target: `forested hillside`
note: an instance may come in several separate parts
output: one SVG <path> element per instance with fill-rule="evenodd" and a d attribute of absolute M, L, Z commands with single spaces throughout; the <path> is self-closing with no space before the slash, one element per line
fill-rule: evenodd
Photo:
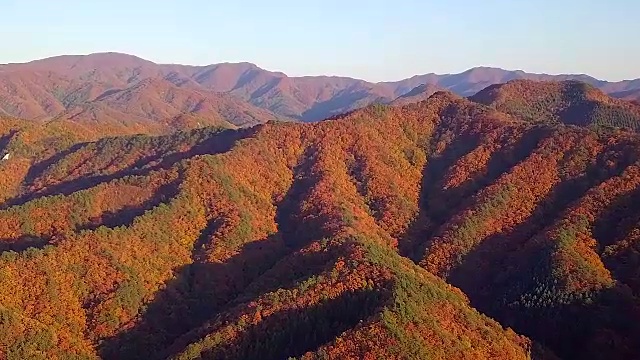
<path fill-rule="evenodd" d="M 595 128 L 626 128 L 632 130 L 640 129 L 640 107 L 637 103 L 612 98 L 596 88 L 586 83 L 575 81 L 551 82 L 536 82 L 528 80 L 515 80 L 507 83 L 491 86 L 470 97 L 472 101 L 491 106 L 499 110 L 513 115 L 521 119 L 536 122 L 564 123 Z"/>
<path fill-rule="evenodd" d="M 0 189 L 0 359 L 286 359 L 292 357 L 306 359 L 632 359 L 640 357 L 639 233 L 640 138 L 634 133 L 616 129 L 598 130 L 528 119 L 440 91 L 427 100 L 404 106 L 376 105 L 315 124 L 271 123 L 243 130 L 207 128 L 160 136 L 137 135 L 95 139 L 78 137 L 37 153 L 37 144 L 55 136 L 36 137 L 32 150 L 21 154 L 15 136 L 26 133 L 18 124 L 4 126 L 0 150 L 11 148 L 12 157 L 0 162 L 0 172 L 15 180 Z"/>

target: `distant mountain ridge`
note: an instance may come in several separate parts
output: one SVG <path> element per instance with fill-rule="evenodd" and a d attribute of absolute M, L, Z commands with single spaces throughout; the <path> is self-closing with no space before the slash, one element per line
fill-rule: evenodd
<path fill-rule="evenodd" d="M 429 84 L 423 84 L 414 88 L 405 94 L 399 96 L 399 97 L 390 103 L 393 105 L 400 106 L 405 105 L 416 102 L 426 100 L 432 95 L 439 91 L 442 91 L 443 89 L 435 85 Z"/>
<path fill-rule="evenodd" d="M 629 90 L 613 93 L 610 95 L 614 97 L 626 100 L 634 101 L 640 104 L 640 89 L 631 89 L 633 90 Z"/>
<path fill-rule="evenodd" d="M 348 77 L 320 76 L 290 77 L 283 73 L 267 71 L 249 63 L 225 63 L 202 66 L 159 64 L 130 55 L 115 53 L 99 53 L 89 55 L 61 56 L 20 64 L 0 65 L 0 113 L 30 119 L 47 119 L 65 114 L 75 107 L 90 104 L 104 104 L 104 100 L 118 91 L 125 91 L 145 80 L 164 82 L 167 87 L 183 93 L 194 90 L 200 94 L 214 92 L 227 94 L 248 103 L 233 112 L 242 113 L 252 106 L 266 110 L 272 114 L 261 113 L 230 121 L 233 125 L 244 126 L 263 122 L 276 117 L 298 119 L 306 122 L 317 121 L 362 107 L 376 102 L 389 103 L 403 97 L 420 86 L 430 86 L 434 88 L 448 90 L 462 96 L 470 96 L 491 85 L 519 79 L 542 81 L 580 80 L 615 96 L 626 97 L 629 92 L 640 91 L 640 79 L 617 82 L 602 81 L 586 75 L 556 75 L 536 74 L 485 67 L 477 67 L 458 74 L 425 74 L 394 82 L 373 83 Z M 171 116 L 182 116 L 186 114 L 172 111 Z M 217 98 L 224 103 L 228 98 Z"/>

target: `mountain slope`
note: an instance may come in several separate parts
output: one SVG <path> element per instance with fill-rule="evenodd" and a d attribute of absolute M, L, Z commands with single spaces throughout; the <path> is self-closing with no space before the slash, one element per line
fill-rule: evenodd
<path fill-rule="evenodd" d="M 145 121 L 138 124 L 125 123 L 118 120 L 110 121 L 106 119 L 90 124 L 63 119 L 41 123 L 7 117 L 0 117 L 0 159 L 7 155 L 8 159 L 0 162 L 0 204 L 9 199 L 18 197 L 23 190 L 31 186 L 37 179 L 39 172 L 45 169 L 46 165 L 67 154 L 83 148 L 85 143 L 102 139 L 109 142 L 112 137 L 121 135 L 148 134 L 164 134 L 168 129 L 160 124 Z M 168 148 L 160 143 L 150 143 L 148 148 L 143 151 L 146 155 L 156 154 L 161 151 L 164 157 L 189 144 L 183 138 L 177 137 L 177 141 L 181 142 L 180 146 L 176 145 Z M 113 162 L 113 166 L 126 164 L 126 156 L 115 159 L 96 154 L 103 161 Z M 202 131 L 209 131 L 217 129 L 228 129 L 229 125 L 223 124 L 216 127 L 209 127 Z M 193 126 L 197 127 L 199 119 L 191 119 Z M 194 140 L 201 137 L 193 135 Z M 192 127 L 187 123 L 184 128 Z M 63 169 L 67 172 L 71 169 Z"/>
<path fill-rule="evenodd" d="M 472 101 L 488 105 L 522 119 L 535 122 L 546 121 L 585 126 L 623 127 L 636 130 L 640 127 L 640 107 L 633 103 L 615 99 L 608 96 L 599 90 L 585 83 L 573 81 L 557 82 L 536 82 L 528 80 L 516 80 L 503 84 L 491 86 L 471 97 Z"/>
<path fill-rule="evenodd" d="M 5 113 L 29 119 L 54 116 L 70 106 L 83 105 L 118 90 L 125 91 L 151 79 L 161 78 L 171 83 L 175 91 L 204 93 L 209 92 L 227 93 L 286 118 L 299 118 L 309 121 L 316 121 L 369 104 L 378 100 L 390 101 L 394 96 L 391 92 L 360 80 L 334 77 L 314 77 L 290 78 L 281 73 L 270 72 L 248 63 L 210 65 L 201 67 L 178 65 L 160 65 L 129 55 L 112 53 L 81 56 L 63 56 L 31 62 L 26 64 L 12 64 L 0 66 L 0 79 L 6 83 L 8 104 L 0 104 Z"/>
<path fill-rule="evenodd" d="M 426 167 L 421 218 L 410 238 L 412 242 L 407 253 L 427 269 L 461 288 L 478 309 L 531 338 L 543 342 L 563 358 L 635 358 L 639 350 L 631 340 L 639 335 L 636 323 L 638 319 L 636 269 L 634 240 L 638 209 L 633 205 L 637 184 L 638 136 L 626 133 L 610 136 L 601 136 L 584 129 L 516 124 L 504 127 L 483 121 L 461 128 L 457 121 L 443 129 L 435 139 L 442 149 Z"/>
<path fill-rule="evenodd" d="M 89 124 L 99 121 L 129 126 L 137 124 L 152 126 L 162 126 L 167 129 L 193 127 L 197 123 L 204 125 L 249 126 L 283 118 L 263 109 L 258 108 L 233 96 L 210 92 L 195 83 L 181 83 L 179 88 L 175 83 L 181 81 L 170 70 L 174 68 L 182 70 L 183 66 L 166 66 L 161 69 L 155 64 L 133 57 L 117 54 L 102 54 L 84 57 L 63 57 L 44 60 L 31 63 L 0 67 L 0 79 L 4 92 L 0 106 L 5 114 L 22 118 L 47 121 L 51 119 L 68 119 Z M 183 119 L 193 119 L 193 124 L 182 124 Z"/>
<path fill-rule="evenodd" d="M 292 118 L 305 121 L 317 121 L 375 103 L 388 103 L 409 93 L 418 86 L 427 85 L 451 91 L 464 96 L 470 96 L 490 85 L 517 79 L 527 79 L 539 81 L 579 80 L 597 87 L 608 93 L 613 93 L 640 89 L 640 80 L 613 83 L 601 81 L 585 75 L 554 75 L 536 74 L 483 67 L 471 69 L 459 74 L 426 74 L 395 82 L 373 83 L 350 78 L 322 76 L 289 77 L 282 73 L 266 71 L 250 63 L 227 63 L 202 66 L 170 65 L 160 65 L 129 55 L 113 53 L 79 56 L 63 56 L 21 64 L 0 65 L 0 111 L 9 115 L 31 119 L 45 119 L 59 114 L 75 106 L 82 106 L 111 91 L 127 89 L 150 79 L 164 79 L 183 91 L 212 92 L 227 93 L 285 118 Z M 405 95 L 405 103 L 409 102 L 411 98 Z"/>
<path fill-rule="evenodd" d="M 10 193 L 0 186 L 0 300 L 0 358 L 200 359 L 365 358 L 574 359 L 639 358 L 640 294 L 638 243 L 640 228 L 640 135 L 625 131 L 606 132 L 560 123 L 534 122 L 441 90 L 422 102 L 401 106 L 375 105 L 315 124 L 273 123 L 238 130 L 198 129 L 161 136 L 123 136 L 78 143 L 35 156 L 15 145 L 16 131 L 34 123 L 7 119 L 0 146 L 15 155 L 0 164 L 0 172 L 26 160 L 25 174 Z M 578 89 L 579 99 L 617 102 L 590 87 L 576 82 L 540 84 L 516 81 L 486 92 L 505 95 L 504 87 L 523 90 L 506 92 L 508 101 L 524 96 L 524 104 L 536 103 L 539 88 Z M 554 115 L 567 98 L 553 96 L 547 114 Z M 39 145 L 60 134 L 42 135 Z"/>
<path fill-rule="evenodd" d="M 0 237 L 6 250 L 0 259 L 3 276 L 0 285 L 3 320 L 0 353 L 7 358 L 103 357 L 108 359 L 147 358 L 288 358 L 432 357 L 525 359 L 531 355 L 532 343 L 469 307 L 466 296 L 395 252 L 395 245 L 417 211 L 420 176 L 426 158 L 421 147 L 432 134 L 441 104 L 435 103 L 401 119 L 398 112 L 373 107 L 346 120 L 330 121 L 314 125 L 272 124 L 242 131 L 207 132 L 201 130 L 156 138 L 142 136 L 106 139 L 76 147 L 36 167 L 33 184 L 0 213 Z M 47 196 L 48 189 L 61 189 L 63 195 Z M 369 126 L 373 116 L 379 120 L 380 129 Z"/>
<path fill-rule="evenodd" d="M 141 122 L 149 121 L 159 123 L 165 123 L 169 126 L 181 116 L 190 116 L 196 118 L 201 125 L 249 126 L 268 121 L 277 121 L 278 117 L 269 112 L 256 107 L 231 96 L 220 94 L 174 87 L 168 80 L 152 78 L 140 82 L 124 90 L 112 90 L 100 96 L 89 104 L 84 104 L 68 110 L 57 117 L 71 119 L 75 121 L 99 121 L 125 119 L 130 122 L 135 119 Z"/>

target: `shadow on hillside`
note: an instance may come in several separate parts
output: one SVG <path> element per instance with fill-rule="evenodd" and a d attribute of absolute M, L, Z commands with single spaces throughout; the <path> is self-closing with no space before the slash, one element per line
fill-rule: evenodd
<path fill-rule="evenodd" d="M 597 360 L 620 359 L 638 359 L 640 355 L 640 344 L 637 340 L 640 336 L 640 309 L 635 298 L 631 297 L 627 288 L 617 285 L 614 287 L 590 294 L 587 299 L 577 299 L 568 304 L 559 304 L 552 306 L 526 308 L 522 306 L 505 307 L 499 316 L 493 317 L 502 324 L 550 349 L 562 359 L 592 359 Z"/>
<path fill-rule="evenodd" d="M 459 158 L 471 152 L 477 146 L 480 140 L 476 137 L 466 135 L 455 139 L 452 143 L 448 144 L 444 150 L 437 156 L 432 154 L 423 168 L 419 200 L 419 212 L 417 218 L 409 226 L 405 234 L 398 244 L 400 254 L 415 261 L 420 261 L 419 247 L 424 246 L 424 241 L 430 237 L 430 232 L 435 229 L 431 225 L 447 215 L 443 211 L 451 211 L 451 209 L 446 209 L 431 201 L 432 193 L 442 191 L 439 185 L 445 174 L 446 169 L 454 165 Z M 440 136 L 435 136 L 431 141 L 431 147 L 440 140 Z"/>
<path fill-rule="evenodd" d="M 517 252 L 521 246 L 538 233 L 555 222 L 571 204 L 580 199 L 591 189 L 596 187 L 612 177 L 620 175 L 632 162 L 631 160 L 621 162 L 615 167 L 611 169 L 606 169 L 604 163 L 608 160 L 602 155 L 594 165 L 589 166 L 582 176 L 565 181 L 553 187 L 545 198 L 541 200 L 528 218 L 507 232 L 500 233 L 483 240 L 466 256 L 460 269 L 451 273 L 451 280 L 473 295 L 473 290 L 466 285 L 474 286 L 481 285 L 472 279 L 473 274 L 478 274 L 478 268 L 487 266 L 491 267 L 496 271 L 502 272 L 514 265 L 504 262 L 492 263 L 492 261 L 499 261 L 497 258 L 511 252 Z M 601 218 L 594 223 L 594 235 L 611 230 L 610 226 L 600 230 L 598 225 L 605 218 Z M 484 272 L 482 276 L 492 280 L 497 277 L 490 275 L 486 276 Z M 614 210 L 609 212 L 613 215 L 619 213 Z M 485 294 L 490 298 L 494 295 Z M 508 261 L 508 259 L 502 259 L 501 261 Z M 606 222 L 611 221 L 608 217 Z"/>
<path fill-rule="evenodd" d="M 300 173 L 306 170 L 306 165 L 300 165 L 295 171 L 296 176 L 291 187 L 277 208 L 277 221 L 280 232 L 262 240 L 253 241 L 242 246 L 236 254 L 223 263 L 208 263 L 207 252 L 216 240 L 213 236 L 222 224 L 216 219 L 211 220 L 195 244 L 192 254 L 194 262 L 177 270 L 174 279 L 168 282 L 163 290 L 158 293 L 142 315 L 135 327 L 104 342 L 101 347 L 101 356 L 106 359 L 157 359 L 164 358 L 163 351 L 170 345 L 186 334 L 210 321 L 222 312 L 237 304 L 245 297 L 248 301 L 265 293 L 296 282 L 297 280 L 311 276 L 313 271 L 326 262 L 327 252 L 304 254 L 294 252 L 312 240 L 307 237 L 297 238 L 303 234 L 309 233 L 293 224 L 297 206 L 306 189 L 308 179 Z M 253 283 L 267 272 L 270 272 L 260 284 Z M 284 273 L 287 279 L 281 278 Z M 243 294 L 240 300 L 236 299 Z"/>
<path fill-rule="evenodd" d="M 255 128 L 239 130 L 226 130 L 194 146 L 189 150 L 164 156 L 160 154 L 144 157 L 129 167 L 109 174 L 88 176 L 58 183 L 13 199 L 7 200 L 2 208 L 19 205 L 43 197 L 55 195 L 66 195 L 93 187 L 125 176 L 144 176 L 154 171 L 169 169 L 178 162 L 200 155 L 212 155 L 224 153 L 232 149 L 238 140 L 250 136 Z M 70 154 L 78 150 L 87 144 L 79 144 L 33 166 L 24 183 L 32 183 L 49 168 Z M 148 165 L 155 161 L 153 166 Z"/>
<path fill-rule="evenodd" d="M 75 228 L 70 224 L 72 227 L 66 230 L 77 232 L 84 230 L 94 230 L 102 226 L 113 228 L 120 226 L 128 226 L 132 224 L 136 217 L 143 215 L 146 211 L 150 210 L 176 196 L 178 192 L 178 182 L 174 182 L 163 186 L 158 189 L 151 198 L 141 204 L 127 206 L 117 211 L 111 212 L 105 212 L 83 224 L 78 224 Z M 14 238 L 0 239 L 0 252 L 9 251 L 22 252 L 30 248 L 35 248 L 40 249 L 48 244 L 52 243 L 51 239 L 62 233 L 60 229 L 54 224 L 46 230 L 41 228 L 39 237 L 28 235 L 21 235 Z"/>
<path fill-rule="evenodd" d="M 82 148 L 82 147 L 87 145 L 87 143 L 81 143 L 73 145 L 69 148 L 58 153 L 46 159 L 35 164 L 30 167 L 24 180 L 24 184 L 30 184 L 41 174 L 48 168 L 66 157 Z"/>
<path fill-rule="evenodd" d="M 515 166 L 526 159 L 539 144 L 542 138 L 549 132 L 545 129 L 540 127 L 534 127 L 529 130 L 511 147 L 494 152 L 489 159 L 486 173 L 480 174 L 466 180 L 458 186 L 443 190 L 442 180 L 447 170 L 451 167 L 462 157 L 474 150 L 479 144 L 479 139 L 462 138 L 449 145 L 439 157 L 434 158 L 427 163 L 423 171 L 423 179 L 421 185 L 419 213 L 417 219 L 409 228 L 404 238 L 399 243 L 400 253 L 416 261 L 420 261 L 424 251 L 428 246 L 428 239 L 465 204 L 471 202 L 473 195 L 496 180 Z"/>
<path fill-rule="evenodd" d="M 148 306 L 135 327 L 104 342 L 101 347 L 101 356 L 106 359 L 161 359 L 160 352 L 181 336 L 209 321 L 226 308 L 228 303 L 234 299 L 251 281 L 270 268 L 287 252 L 280 238 L 276 235 L 264 240 L 255 241 L 246 245 L 234 256 L 224 263 L 193 263 L 175 270 L 175 277 L 167 283 L 165 288 L 155 295 L 154 299 Z"/>
<path fill-rule="evenodd" d="M 254 101 L 258 99 L 276 88 L 283 79 L 277 77 L 268 81 L 268 82 L 257 89 L 251 94 L 250 100 Z M 235 86 L 233 90 L 239 89 L 253 79 L 250 78 L 256 73 L 248 72 L 243 75 L 238 81 L 237 85 Z"/>
<path fill-rule="evenodd" d="M 229 342 L 224 343 L 201 354 L 202 358 L 213 359 L 237 360 L 248 359 L 277 360 L 301 356 L 310 351 L 316 350 L 321 346 L 333 340 L 345 331 L 354 327 L 374 315 L 385 302 L 388 296 L 376 290 L 359 290 L 342 293 L 338 298 L 321 300 L 318 304 L 281 311 L 271 315 L 256 324 L 248 326 L 240 332 L 239 336 Z M 184 350 L 185 344 L 181 344 L 181 349 L 174 349 L 174 352 Z"/>
<path fill-rule="evenodd" d="M 87 224 L 81 225 L 76 228 L 77 231 L 88 230 L 95 230 L 102 226 L 113 228 L 121 226 L 130 226 L 138 216 L 142 216 L 146 212 L 153 209 L 161 204 L 169 201 L 178 195 L 180 180 L 164 185 L 157 190 L 151 198 L 140 204 L 134 205 L 130 205 L 116 211 L 110 212 L 104 212 L 97 217 L 90 220 Z"/>
<path fill-rule="evenodd" d="M 482 189 L 489 185 L 508 172 L 514 167 L 529 157 L 538 146 L 543 137 L 550 132 L 542 127 L 533 127 L 527 131 L 518 139 L 514 145 L 508 148 L 503 148 L 491 154 L 487 165 L 487 169 L 486 173 L 477 174 L 455 187 L 443 190 L 441 186 L 431 192 L 428 199 L 436 205 L 435 212 L 437 222 L 441 224 L 447 221 L 461 205 L 470 200 L 472 196 Z M 447 162 L 446 166 L 440 170 L 441 176 L 439 180 L 441 180 L 447 168 L 451 166 L 463 156 L 471 151 L 465 151 L 465 153 L 459 156 L 451 163 Z M 474 144 L 474 150 L 479 144 Z"/>
<path fill-rule="evenodd" d="M 611 245 L 622 239 L 628 235 L 630 231 L 637 227 L 640 220 L 640 187 L 628 193 L 618 196 L 595 222 L 593 234 L 602 250 L 606 246 Z"/>
<path fill-rule="evenodd" d="M 637 228 L 640 221 L 640 187 L 628 193 L 617 197 L 601 214 L 594 224 L 593 235 L 597 241 L 601 252 L 605 247 L 614 244 L 618 241 L 623 240 L 633 229 Z"/>
<path fill-rule="evenodd" d="M 629 287 L 634 296 L 640 296 L 640 278 L 639 274 L 640 264 L 640 259 L 637 242 L 633 240 L 637 236 L 634 232 L 640 228 L 640 187 L 629 193 L 620 195 L 602 212 L 594 224 L 592 233 L 598 244 L 598 249 L 601 255 L 607 247 L 624 241 L 619 250 L 610 254 L 606 253 L 601 256 L 605 266 L 613 275 L 617 281 Z"/>
<path fill-rule="evenodd" d="M 590 181 L 585 177 L 573 180 L 562 183 L 554 187 L 543 200 L 541 200 L 528 218 L 508 231 L 495 234 L 480 241 L 474 249 L 465 256 L 460 266 L 452 270 L 448 280 L 452 284 L 462 289 L 469 297 L 474 306 L 492 316 L 502 306 L 495 301 L 496 297 L 507 292 L 512 292 L 512 283 L 523 283 L 507 276 L 514 276 L 520 273 L 524 264 L 516 258 L 527 255 L 522 253 L 532 239 L 540 232 L 557 221 L 570 204 L 579 199 L 591 188 L 604 180 Z M 533 275 L 525 271 L 524 277 Z"/>
<path fill-rule="evenodd" d="M 545 290 L 540 306 L 526 303 L 520 303 L 522 294 L 534 294 L 540 290 L 540 280 L 554 278 L 551 265 L 552 249 L 534 239 L 542 231 L 558 221 L 567 208 L 580 199 L 590 190 L 613 176 L 619 176 L 629 163 L 624 161 L 608 171 L 604 171 L 602 166 L 605 159 L 601 158 L 595 165 L 590 166 L 582 176 L 555 186 L 537 206 L 530 217 L 507 232 L 497 234 L 484 239 L 464 258 L 462 263 L 450 273 L 447 281 L 463 290 L 475 308 L 520 333 L 549 348 L 564 358 L 599 358 L 594 354 L 625 354 L 629 351 L 637 352 L 626 348 L 613 334 L 621 334 L 628 337 L 625 342 L 640 334 L 635 322 L 624 317 L 624 312 L 633 311 L 632 317 L 640 317 L 640 312 L 630 299 L 629 292 L 622 286 L 589 295 L 590 299 L 568 297 Z"/>
<path fill-rule="evenodd" d="M 13 130 L 8 133 L 8 134 L 1 136 L 0 137 L 0 156 L 4 155 L 3 150 L 8 146 L 12 139 L 18 132 L 17 130 Z"/>
<path fill-rule="evenodd" d="M 632 156 L 615 157 L 616 165 L 611 168 L 604 165 L 612 160 L 605 150 L 595 164 L 588 167 L 582 176 L 558 185 L 539 203 L 532 216 L 509 231 L 482 240 L 463 260 L 462 264 L 451 272 L 448 281 L 463 290 L 470 299 L 473 306 L 494 319 L 556 352 L 564 358 L 598 358 L 599 354 L 615 354 L 623 358 L 635 358 L 639 353 L 634 341 L 640 332 L 636 324 L 640 322 L 640 311 L 624 285 L 591 295 L 591 299 L 554 299 L 561 301 L 569 301 L 569 305 L 555 305 L 550 303 L 538 308 L 514 305 L 516 294 L 535 290 L 537 276 L 550 275 L 547 263 L 551 260 L 550 255 L 530 240 L 538 233 L 554 223 L 571 204 L 585 195 L 587 191 L 614 176 L 619 176 L 636 158 Z M 512 148 L 492 154 L 487 173 L 473 179 L 469 179 L 457 187 L 443 191 L 441 182 L 446 170 L 475 147 L 475 143 L 465 144 L 462 138 L 447 147 L 440 157 L 433 159 L 424 167 L 419 216 L 409 229 L 405 238 L 400 243 L 400 253 L 417 261 L 424 257 L 420 250 L 428 249 L 430 239 L 446 221 L 472 200 L 472 196 L 528 157 L 544 136 L 544 130 L 534 127 Z M 639 190 L 615 202 L 594 225 L 594 235 L 602 245 L 616 228 L 621 237 L 637 225 L 638 215 L 624 221 L 631 211 L 635 215 L 640 209 L 636 205 Z M 616 154 L 623 149 L 607 149 Z"/>
<path fill-rule="evenodd" d="M 581 176 L 562 182 L 554 186 L 548 193 L 537 205 L 528 218 L 508 231 L 499 233 L 483 240 L 466 256 L 459 270 L 452 272 L 451 278 L 454 283 L 472 293 L 472 289 L 466 286 L 478 286 L 483 282 L 473 276 L 481 273 L 477 269 L 487 267 L 499 271 L 503 271 L 511 265 L 504 263 L 492 263 L 509 252 L 517 252 L 523 244 L 539 232 L 554 223 L 572 203 L 580 199 L 591 189 L 598 186 L 611 177 L 618 176 L 632 163 L 634 159 L 622 159 L 614 168 L 606 168 L 605 163 L 609 160 L 602 154 L 593 165 L 588 166 Z M 504 168 L 505 172 L 517 163 L 515 162 Z M 494 279 L 494 276 L 484 276 L 485 280 Z M 490 185 L 497 177 L 483 185 Z M 518 162 L 525 159 L 525 157 L 519 157 Z"/>
<path fill-rule="evenodd" d="M 286 247 L 278 234 L 267 239 L 256 241 L 246 245 L 234 256 L 224 263 L 193 263 L 178 269 L 174 278 L 158 293 L 137 322 L 135 327 L 103 342 L 101 346 L 101 356 L 105 359 L 163 359 L 194 341 L 198 340 L 197 330 L 223 313 L 231 310 L 236 306 L 253 301 L 263 295 L 281 288 L 286 289 L 292 288 L 324 270 L 328 263 L 343 253 L 343 249 L 338 248 L 334 251 L 304 252 L 296 252 Z"/>
<path fill-rule="evenodd" d="M 256 127 L 233 130 L 224 130 L 201 142 L 195 145 L 188 151 L 171 154 L 170 155 L 158 154 L 140 159 L 130 167 L 134 169 L 147 167 L 151 163 L 157 163 L 154 167 L 166 169 L 172 165 L 185 159 L 200 155 L 214 155 L 224 153 L 230 151 L 238 141 L 251 136 L 255 134 L 259 128 L 257 125 Z"/>
<path fill-rule="evenodd" d="M 317 175 L 313 174 L 312 170 L 315 160 L 317 149 L 314 147 L 308 147 L 302 156 L 303 161 L 293 169 L 294 181 L 277 208 L 276 215 L 276 220 L 278 227 L 283 239 L 287 245 L 294 248 L 298 248 L 314 239 L 320 239 L 327 235 L 323 230 L 324 223 L 322 218 L 307 219 L 303 221 L 297 217 L 301 212 L 301 206 L 303 201 L 309 194 L 313 187 L 319 180 Z"/>
<path fill-rule="evenodd" d="M 49 243 L 49 239 L 44 238 L 25 235 L 18 238 L 0 239 L 0 253 L 9 251 L 18 252 L 24 252 L 30 248 L 41 249 Z"/>

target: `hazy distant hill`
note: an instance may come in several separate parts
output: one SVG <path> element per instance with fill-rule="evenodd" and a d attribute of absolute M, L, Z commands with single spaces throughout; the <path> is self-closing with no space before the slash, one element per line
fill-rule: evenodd
<path fill-rule="evenodd" d="M 171 82 L 161 78 L 148 78 L 122 90 L 111 90 L 104 93 L 91 102 L 78 104 L 56 117 L 68 118 L 77 121 L 81 120 L 98 121 L 111 120 L 115 121 L 124 119 L 141 121 L 148 120 L 180 128 L 180 123 L 188 116 L 194 118 L 201 125 L 212 125 L 249 126 L 265 122 L 278 120 L 279 116 L 230 95 L 174 86 Z"/>
<path fill-rule="evenodd" d="M 282 118 L 292 118 L 307 121 L 316 121 L 365 106 L 374 102 L 387 103 L 404 96 L 406 102 L 407 94 L 422 84 L 452 91 L 463 96 L 470 96 L 490 85 L 517 79 L 546 80 L 580 80 L 597 87 L 608 93 L 616 93 L 640 89 L 640 80 L 611 83 L 595 79 L 586 75 L 544 75 L 482 67 L 471 69 L 462 73 L 442 75 L 432 74 L 421 75 L 395 82 L 371 83 L 351 78 L 323 76 L 289 77 L 282 73 L 266 71 L 250 63 L 228 63 L 204 66 L 161 65 L 129 55 L 114 53 L 102 53 L 83 56 L 62 56 L 20 64 L 0 65 L 0 113 L 31 119 L 48 119 L 69 111 L 77 106 L 103 108 L 109 118 L 112 112 L 121 110 L 109 108 L 101 101 L 114 92 L 125 91 L 141 82 L 151 79 L 163 79 L 168 83 L 161 89 L 178 88 L 185 98 L 187 91 L 199 91 L 198 96 L 202 97 L 203 92 L 218 92 L 232 95 L 253 105 L 265 109 Z M 229 121 L 235 125 L 245 125 L 263 122 L 274 117 L 263 113 L 237 117 Z M 230 113 L 242 114 L 250 107 L 243 105 Z M 229 98 L 219 97 L 213 102 L 225 102 Z M 140 114 L 124 112 L 135 118 Z M 156 113 L 166 113 L 166 109 L 158 109 Z M 227 103 L 226 108 L 239 105 Z M 161 94 L 147 96 L 162 98 Z"/>
<path fill-rule="evenodd" d="M 429 84 L 423 84 L 416 87 L 410 91 L 400 96 L 390 103 L 393 105 L 405 105 L 416 102 L 426 100 L 432 95 L 437 92 L 443 90 L 443 89 L 437 86 Z"/>
<path fill-rule="evenodd" d="M 629 90 L 612 93 L 611 94 L 612 97 L 618 98 L 626 100 L 640 102 L 640 89 L 631 89 L 633 90 Z"/>
<path fill-rule="evenodd" d="M 134 123 L 152 127 L 161 125 L 168 129 L 210 125 L 239 126 L 249 126 L 274 120 L 287 120 L 284 116 L 277 115 L 231 95 L 209 91 L 196 83 L 182 82 L 180 76 L 176 77 L 171 65 L 161 68 L 157 65 L 131 56 L 118 54 L 100 54 L 89 56 L 67 56 L 37 61 L 27 64 L 0 66 L 0 107 L 5 114 L 22 118 L 36 120 L 69 119 L 80 122 L 114 122 L 129 125 Z M 177 65 L 177 69 L 186 68 Z"/>

